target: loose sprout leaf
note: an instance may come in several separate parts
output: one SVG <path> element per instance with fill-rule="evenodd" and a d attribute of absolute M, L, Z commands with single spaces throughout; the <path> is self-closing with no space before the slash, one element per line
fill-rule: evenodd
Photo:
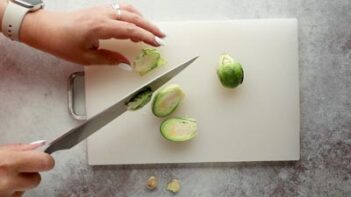
<path fill-rule="evenodd" d="M 173 84 L 166 86 L 159 90 L 155 96 L 152 103 L 152 111 L 155 116 L 160 117 L 165 117 L 169 115 L 176 110 L 176 109 L 179 105 L 183 99 L 185 94 L 184 93 L 180 86 L 176 84 Z"/>
<path fill-rule="evenodd" d="M 173 179 L 167 184 L 167 188 L 166 189 L 171 192 L 176 193 L 180 191 L 180 184 L 179 180 L 175 179 Z"/>
<path fill-rule="evenodd" d="M 151 88 L 148 87 L 142 90 L 127 103 L 128 110 L 134 111 L 139 109 L 146 105 L 151 100 L 152 94 Z"/>
<path fill-rule="evenodd" d="M 167 119 L 161 123 L 160 129 L 161 133 L 162 136 L 166 139 L 170 141 L 177 142 L 182 142 L 187 141 L 193 138 L 197 135 L 197 123 L 195 119 L 191 118 L 185 118 L 180 117 L 176 118 L 173 118 Z"/>
<path fill-rule="evenodd" d="M 142 76 L 154 69 L 158 67 L 166 64 L 166 61 L 162 58 L 160 53 L 157 49 L 149 48 L 143 48 L 141 52 L 136 58 L 133 63 L 134 70 L 137 72 Z"/>
<path fill-rule="evenodd" d="M 219 64 L 217 70 L 217 74 L 221 83 L 224 87 L 230 88 L 234 88 L 242 84 L 244 78 L 244 74 L 242 66 L 239 62 L 235 60 L 228 54 L 222 54 L 219 59 Z"/>

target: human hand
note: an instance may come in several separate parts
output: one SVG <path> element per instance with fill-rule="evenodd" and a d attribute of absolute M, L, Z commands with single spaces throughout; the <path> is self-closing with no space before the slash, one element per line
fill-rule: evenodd
<path fill-rule="evenodd" d="M 40 183 L 41 179 L 39 172 L 50 170 L 54 167 L 54 162 L 53 158 L 49 155 L 45 153 L 33 150 L 42 145 L 39 144 L 18 144 L 14 145 L 6 145 L 0 146 L 0 197 L 13 197 L 22 196 L 25 191 L 32 188 L 36 187 Z"/>
<path fill-rule="evenodd" d="M 120 53 L 99 49 L 99 40 L 112 38 L 121 39 L 129 39 L 135 42 L 141 41 L 156 47 L 162 44 L 161 38 L 165 37 L 165 34 L 161 32 L 158 28 L 147 20 L 133 7 L 127 4 L 120 4 L 121 11 L 119 17 L 112 6 L 98 6 L 71 12 L 56 12 L 45 10 L 41 10 L 27 15 L 23 22 L 20 34 L 20 40 L 25 43 L 33 47 L 52 54 L 72 62 L 85 65 L 98 64 L 108 64 L 115 65 L 122 63 L 130 64 L 129 60 Z"/>

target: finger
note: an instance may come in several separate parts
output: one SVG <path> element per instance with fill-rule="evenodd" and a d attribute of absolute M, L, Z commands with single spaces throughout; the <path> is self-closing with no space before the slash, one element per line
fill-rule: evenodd
<path fill-rule="evenodd" d="M 19 191 L 23 191 L 37 187 L 41 181 L 41 177 L 39 173 L 21 173 L 23 174 L 19 174 L 14 180 L 13 178 L 13 186 L 14 190 Z"/>
<path fill-rule="evenodd" d="M 158 46 L 162 45 L 160 43 L 156 41 L 156 36 L 151 33 L 131 23 L 125 22 L 124 21 L 110 20 L 101 30 L 99 33 L 100 38 L 98 39 L 108 39 L 112 38 L 121 39 L 130 39 L 135 42 L 143 41 L 144 42 L 150 45 L 154 46 Z"/>
<path fill-rule="evenodd" d="M 19 143 L 17 144 L 12 144 L 2 145 L 0 146 L 2 149 L 11 150 L 26 150 L 30 148 L 32 146 L 29 144 L 25 144 Z"/>
<path fill-rule="evenodd" d="M 48 154 L 42 152 L 32 151 L 23 151 L 19 152 L 16 152 L 16 155 L 14 155 L 13 163 L 17 172 L 36 172 L 47 171 L 53 168 L 55 163 L 53 158 Z"/>
<path fill-rule="evenodd" d="M 132 12 L 140 16 L 142 16 L 141 12 L 139 11 L 133 6 L 129 4 L 125 3 L 119 3 L 119 5 L 122 10 L 126 10 L 130 12 Z"/>
<path fill-rule="evenodd" d="M 24 193 L 23 191 L 18 191 L 14 193 L 11 197 L 22 197 Z"/>
<path fill-rule="evenodd" d="M 165 37 L 165 34 L 155 25 L 150 22 L 144 18 L 134 13 L 127 11 L 121 10 L 121 13 L 119 19 L 117 15 L 116 14 L 116 19 L 131 23 L 132 23 L 150 32 L 159 37 Z"/>
<path fill-rule="evenodd" d="M 129 65 L 131 64 L 129 60 L 124 56 L 121 54 L 117 52 L 113 52 L 108 50 L 102 49 L 98 50 L 92 50 L 87 56 L 88 60 L 88 64 L 93 65 L 91 64 L 98 65 L 116 65 L 122 63 L 128 64 Z"/>
<path fill-rule="evenodd" d="M 44 140 L 38 140 L 40 141 L 36 141 L 29 144 L 20 144 L 22 143 L 16 144 L 3 145 L 0 147 L 8 150 L 22 151 L 29 150 L 33 150 L 44 145 L 45 145 L 46 141 Z"/>

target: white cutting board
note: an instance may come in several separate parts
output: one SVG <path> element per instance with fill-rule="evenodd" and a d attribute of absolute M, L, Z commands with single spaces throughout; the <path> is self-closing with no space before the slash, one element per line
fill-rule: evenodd
<path fill-rule="evenodd" d="M 186 116 L 195 118 L 198 122 L 198 136 L 191 141 L 183 143 L 175 143 L 167 141 L 160 136 L 159 127 L 162 119 L 153 116 L 150 104 L 135 112 L 127 112 L 88 138 L 88 161 L 90 165 L 123 164 L 176 163 L 205 162 L 264 161 L 283 160 L 299 160 L 299 97 L 297 23 L 296 19 L 261 19 L 259 20 L 238 20 L 228 21 L 178 22 L 160 23 L 159 26 L 167 33 L 166 46 L 159 48 L 169 64 L 142 77 L 134 73 L 129 73 L 116 67 L 86 67 L 86 101 L 87 113 L 90 117 L 113 104 L 131 91 L 158 75 L 198 55 L 201 57 L 171 81 L 182 86 L 186 94 L 184 102 L 172 116 Z M 227 89 L 222 87 L 216 75 L 216 68 L 219 57 L 222 52 L 227 52 L 242 63 L 245 75 L 243 84 L 236 89 Z M 122 52 L 133 59 L 145 44 L 134 44 L 129 41 L 106 41 L 101 44 L 106 48 Z"/>

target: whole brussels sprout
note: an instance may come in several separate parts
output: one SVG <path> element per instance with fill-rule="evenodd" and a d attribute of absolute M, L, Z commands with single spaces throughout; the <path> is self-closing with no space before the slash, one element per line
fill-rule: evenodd
<path fill-rule="evenodd" d="M 219 64 L 217 70 L 217 74 L 220 80 L 221 84 L 225 87 L 230 88 L 234 88 L 241 84 L 242 84 L 244 77 L 244 72 L 240 63 L 232 58 L 229 54 L 222 54 L 219 60 Z"/>

